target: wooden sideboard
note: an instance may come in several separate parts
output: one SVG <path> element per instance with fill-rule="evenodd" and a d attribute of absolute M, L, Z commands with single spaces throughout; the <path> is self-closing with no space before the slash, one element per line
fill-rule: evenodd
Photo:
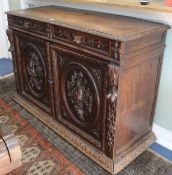
<path fill-rule="evenodd" d="M 12 52 L 17 93 L 14 99 L 61 136 L 109 172 L 115 174 L 123 168 L 140 154 L 155 141 L 155 137 L 151 130 L 152 126 L 162 62 L 165 45 L 165 37 L 169 26 L 163 24 L 136 19 L 127 17 L 59 7 L 51 6 L 47 7 L 43 7 L 7 12 L 8 18 L 9 28 L 7 32 L 11 45 L 10 50 Z"/>

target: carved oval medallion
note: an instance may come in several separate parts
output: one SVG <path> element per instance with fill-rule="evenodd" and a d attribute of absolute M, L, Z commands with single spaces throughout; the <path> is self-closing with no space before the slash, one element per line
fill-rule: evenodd
<path fill-rule="evenodd" d="M 46 86 L 47 81 L 46 80 L 47 78 L 45 64 L 42 56 L 38 48 L 34 45 L 30 43 L 26 44 L 24 49 L 23 50 L 24 71 L 25 76 L 25 80 L 29 89 L 29 92 L 31 92 L 33 96 L 40 98 L 40 97 L 44 96 L 44 94 L 46 90 L 47 84 Z"/>
<path fill-rule="evenodd" d="M 71 62 L 67 64 L 63 67 L 62 73 L 61 84 L 62 96 L 63 102 L 66 109 L 70 118 L 79 126 L 84 128 L 88 128 L 93 127 L 96 122 L 98 118 L 99 112 L 99 99 L 98 90 L 95 82 L 90 72 L 87 68 L 80 64 L 75 62 Z"/>

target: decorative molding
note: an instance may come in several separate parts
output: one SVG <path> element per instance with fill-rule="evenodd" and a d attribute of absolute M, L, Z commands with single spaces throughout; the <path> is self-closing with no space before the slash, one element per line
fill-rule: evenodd
<path fill-rule="evenodd" d="M 157 143 L 169 149 L 170 150 L 172 150 L 172 132 L 168 130 L 163 128 L 160 126 L 156 124 L 153 124 L 153 130 L 157 138 Z"/>
<path fill-rule="evenodd" d="M 49 36 L 49 32 L 50 32 L 48 24 L 44 23 L 45 22 L 40 22 L 33 20 L 28 19 L 26 18 L 20 17 L 9 15 L 8 16 L 9 26 L 16 27 L 20 28 L 25 30 L 32 31 L 41 35 Z"/>

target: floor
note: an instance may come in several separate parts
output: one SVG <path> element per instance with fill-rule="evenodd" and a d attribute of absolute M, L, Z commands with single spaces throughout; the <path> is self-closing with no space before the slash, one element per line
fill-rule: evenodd
<path fill-rule="evenodd" d="M 14 93 L 15 90 L 14 85 L 14 80 L 13 75 L 12 77 L 8 77 L 4 79 L 0 80 L 0 98 L 2 98 L 21 114 L 21 116 L 29 122 L 36 130 L 40 132 L 43 137 L 51 144 L 57 148 L 62 154 L 65 158 L 82 171 L 84 175 L 107 175 L 109 174 L 92 161 L 61 138 L 53 132 L 37 119 L 11 100 L 10 95 Z M 145 175 L 143 174 L 150 175 L 172 175 L 172 151 L 171 151 L 156 143 L 155 143 L 146 151 L 128 166 L 121 172 L 120 171 L 119 175 Z M 0 60 L 0 76 L 3 76 L 7 74 L 12 72 L 12 64 L 10 60 Z M 67 174 L 75 174 L 71 172 Z"/>

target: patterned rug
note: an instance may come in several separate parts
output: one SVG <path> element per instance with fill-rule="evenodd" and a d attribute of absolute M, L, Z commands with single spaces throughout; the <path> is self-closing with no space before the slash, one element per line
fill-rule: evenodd
<path fill-rule="evenodd" d="M 4 101 L 5 100 L 0 99 L 0 122 L 1 122 L 5 124 L 14 132 L 18 140 L 22 150 L 22 160 L 23 166 L 10 173 L 10 175 L 16 175 L 14 174 L 21 175 L 65 175 L 69 174 L 74 175 L 83 175 L 82 171 L 65 157 L 62 153 L 51 144 L 35 129 L 24 119 L 22 117 L 14 108 Z"/>
<path fill-rule="evenodd" d="M 48 128 L 41 122 L 11 99 L 12 92 L 5 95 L 0 95 L 0 122 L 2 122 L 12 130 L 15 134 L 18 140 L 22 150 L 22 160 L 23 166 L 8 174 L 11 175 L 109 175 L 109 173 L 104 170 L 79 151 L 56 134 Z M 151 151 L 147 150 L 129 165 L 117 175 L 172 175 L 172 166 L 171 162 L 167 161 L 166 159 L 162 158 Z"/>

